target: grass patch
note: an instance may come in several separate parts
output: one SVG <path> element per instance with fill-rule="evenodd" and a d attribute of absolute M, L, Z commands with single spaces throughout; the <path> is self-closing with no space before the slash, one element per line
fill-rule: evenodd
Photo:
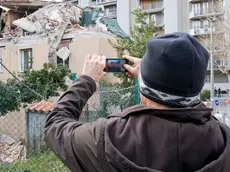
<path fill-rule="evenodd" d="M 65 166 L 53 153 L 49 152 L 41 152 L 37 153 L 34 153 L 32 157 L 26 161 L 22 161 L 11 164 L 0 164 L 0 171 L 3 172 L 54 172 L 58 171 L 63 172 L 69 172 L 69 171 Z"/>

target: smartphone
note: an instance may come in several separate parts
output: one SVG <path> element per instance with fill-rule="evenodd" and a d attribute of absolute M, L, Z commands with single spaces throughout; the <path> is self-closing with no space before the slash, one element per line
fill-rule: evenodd
<path fill-rule="evenodd" d="M 127 60 L 123 58 L 107 58 L 106 61 L 106 66 L 104 70 L 106 72 L 126 72 L 126 69 L 124 68 L 124 64 L 127 64 Z"/>

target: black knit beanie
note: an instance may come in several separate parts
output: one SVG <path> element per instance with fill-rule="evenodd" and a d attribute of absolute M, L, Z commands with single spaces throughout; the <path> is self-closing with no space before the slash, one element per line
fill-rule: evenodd
<path fill-rule="evenodd" d="M 150 99 L 156 102 L 167 105 L 174 106 L 180 106 L 184 107 L 193 105 L 196 101 L 200 92 L 204 86 L 206 73 L 209 59 L 209 54 L 203 46 L 193 37 L 186 33 L 175 33 L 171 34 L 167 34 L 162 36 L 155 37 L 148 40 L 146 46 L 146 52 L 142 59 L 141 64 L 139 79 L 140 90 L 141 94 Z"/>

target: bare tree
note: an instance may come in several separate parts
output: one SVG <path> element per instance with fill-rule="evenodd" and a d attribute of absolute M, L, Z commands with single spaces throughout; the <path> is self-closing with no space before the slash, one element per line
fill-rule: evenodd
<path fill-rule="evenodd" d="M 230 72 L 229 68 L 230 46 L 230 7 L 227 1 L 223 6 L 222 0 L 216 1 L 210 0 L 209 3 L 211 4 L 211 8 L 208 15 L 205 19 L 200 18 L 201 21 L 209 24 L 203 26 L 204 32 L 204 34 L 200 35 L 198 39 L 199 39 L 208 50 L 209 52 L 213 52 L 214 60 L 214 69 L 219 72 L 228 76 L 228 90 L 230 87 Z M 211 37 L 213 38 L 211 41 Z"/>

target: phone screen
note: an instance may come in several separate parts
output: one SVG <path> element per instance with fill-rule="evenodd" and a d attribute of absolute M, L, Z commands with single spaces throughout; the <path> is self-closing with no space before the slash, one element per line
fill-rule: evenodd
<path fill-rule="evenodd" d="M 122 58 L 107 58 L 106 61 L 106 68 L 103 70 L 106 72 L 124 72 L 126 71 L 124 67 L 124 64 L 128 63 L 127 62 L 127 60 Z"/>

